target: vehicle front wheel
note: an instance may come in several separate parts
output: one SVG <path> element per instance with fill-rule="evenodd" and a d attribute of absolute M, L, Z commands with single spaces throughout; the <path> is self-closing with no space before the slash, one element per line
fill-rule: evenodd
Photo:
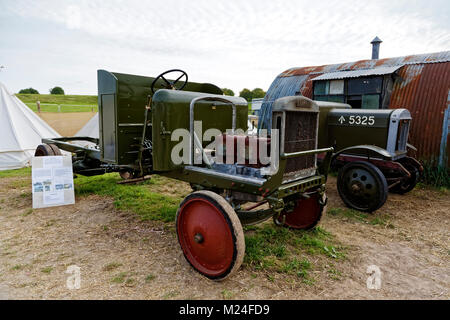
<path fill-rule="evenodd" d="M 346 206 L 361 211 L 368 212 L 372 212 L 383 206 L 387 199 L 388 188 L 386 179 L 381 171 L 374 165 L 368 162 L 359 161 L 357 162 L 350 162 L 340 169 L 337 180 L 337 186 L 339 194 Z"/>
<path fill-rule="evenodd" d="M 242 226 L 237 215 L 229 203 L 223 198 L 214 192 L 205 190 L 192 193 L 185 198 L 178 209 L 176 220 L 176 229 L 179 243 L 185 257 L 192 267 L 201 274 L 213 280 L 220 281 L 228 277 L 237 271 L 242 263 L 245 251 L 245 241 Z"/>

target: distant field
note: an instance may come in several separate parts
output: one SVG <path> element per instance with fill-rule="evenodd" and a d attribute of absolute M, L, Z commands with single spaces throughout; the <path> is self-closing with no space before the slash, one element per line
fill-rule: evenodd
<path fill-rule="evenodd" d="M 62 136 L 74 136 L 92 117 L 96 114 L 92 112 L 42 112 L 36 114 L 41 118 Z"/>
<path fill-rule="evenodd" d="M 49 105 L 43 104 L 41 102 L 41 112 L 50 113 L 55 113 L 59 112 L 63 113 L 80 112 L 97 112 L 98 110 L 97 105 L 76 105 L 60 104 L 60 109 L 58 112 L 58 105 L 56 104 Z M 37 108 L 36 103 L 25 103 L 29 108 L 35 112 L 37 112 Z"/>
<path fill-rule="evenodd" d="M 58 112 L 58 104 L 60 107 L 60 112 L 88 112 L 92 111 L 97 112 L 97 96 L 83 95 L 61 95 L 39 94 L 16 94 L 17 97 L 23 102 L 31 109 L 36 112 L 37 110 L 36 102 L 40 100 L 41 106 L 41 112 Z"/>
<path fill-rule="evenodd" d="M 41 103 L 56 104 L 62 104 L 83 105 L 90 105 L 92 104 L 97 105 L 97 95 L 61 95 L 39 94 L 16 94 L 17 97 L 25 103 L 36 103 L 36 101 L 40 101 Z"/>

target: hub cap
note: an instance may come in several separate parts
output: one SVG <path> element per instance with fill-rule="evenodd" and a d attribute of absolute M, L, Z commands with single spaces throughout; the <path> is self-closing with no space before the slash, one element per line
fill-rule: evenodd
<path fill-rule="evenodd" d="M 355 168 L 347 171 L 344 176 L 344 187 L 346 191 L 348 198 L 354 203 L 358 206 L 362 207 L 366 207 L 368 203 L 371 203 L 376 200 L 378 191 L 377 183 L 371 173 L 366 170 L 359 168 Z"/>
<path fill-rule="evenodd" d="M 205 275 L 212 277 L 219 276 L 225 273 L 233 263 L 235 250 L 233 236 L 227 221 L 220 209 L 208 200 L 200 198 L 188 200 L 180 209 L 179 218 L 177 224 L 177 230 L 180 243 L 186 257 L 193 267 Z"/>

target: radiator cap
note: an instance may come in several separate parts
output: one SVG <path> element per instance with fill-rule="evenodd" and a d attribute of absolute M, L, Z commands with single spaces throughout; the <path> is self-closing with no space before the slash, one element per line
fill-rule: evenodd
<path fill-rule="evenodd" d="M 283 97 L 276 100 L 273 105 L 273 111 L 300 111 L 315 112 L 319 112 L 319 108 L 318 104 L 314 101 L 310 99 L 303 96 L 286 96 L 288 97 Z"/>

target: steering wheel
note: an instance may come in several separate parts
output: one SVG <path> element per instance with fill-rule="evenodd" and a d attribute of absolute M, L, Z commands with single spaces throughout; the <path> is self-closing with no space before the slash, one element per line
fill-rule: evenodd
<path fill-rule="evenodd" d="M 155 92 L 155 86 L 157 82 L 160 78 L 165 82 L 161 84 L 162 89 L 163 88 L 175 90 L 182 90 L 186 85 L 188 81 L 188 76 L 186 72 L 182 70 L 178 69 L 173 69 L 166 71 L 161 74 L 157 77 L 154 80 L 151 85 L 151 90 L 153 95 Z M 165 75 L 173 72 L 178 72 L 182 74 L 176 79 L 175 81 L 168 80 L 163 76 Z M 184 76 L 185 78 L 184 82 L 181 85 L 177 86 L 176 85 Z"/>

